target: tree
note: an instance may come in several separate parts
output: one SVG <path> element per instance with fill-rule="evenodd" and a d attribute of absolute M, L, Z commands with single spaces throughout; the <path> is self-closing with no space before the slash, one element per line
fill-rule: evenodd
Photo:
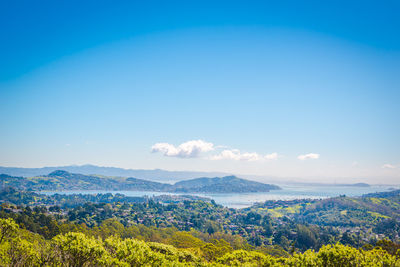
<path fill-rule="evenodd" d="M 201 247 L 204 243 L 203 241 L 193 236 L 189 233 L 185 232 L 176 232 L 176 233 L 172 235 L 172 236 L 169 240 L 169 244 L 170 244 L 178 248 L 188 248 Z"/>
<path fill-rule="evenodd" d="M 13 219 L 9 218 L 7 219 L 0 219 L 0 244 L 8 239 L 9 239 L 14 236 L 15 236 L 19 228 L 19 227 L 15 222 Z"/>
<path fill-rule="evenodd" d="M 302 225 L 298 225 L 297 228 L 297 240 L 296 240 L 299 247 L 305 250 L 306 249 L 311 248 L 315 248 L 316 244 L 317 244 L 317 240 L 314 233 L 306 226 Z"/>
<path fill-rule="evenodd" d="M 106 256 L 106 251 L 99 240 L 94 239 L 96 238 L 86 236 L 82 233 L 77 233 L 71 232 L 64 235 L 59 235 L 55 237 L 52 241 L 55 249 L 55 257 L 58 258 L 58 262 L 72 266 L 83 266 L 87 263 L 91 263 L 95 264 L 101 262 L 104 256 Z"/>

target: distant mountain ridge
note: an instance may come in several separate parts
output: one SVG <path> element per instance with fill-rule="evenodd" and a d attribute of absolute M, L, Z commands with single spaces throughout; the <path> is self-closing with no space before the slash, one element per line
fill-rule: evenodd
<path fill-rule="evenodd" d="M 82 190 L 103 190 L 118 191 L 122 190 L 131 191 L 146 191 L 169 192 L 202 193 L 230 193 L 265 192 L 280 189 L 278 186 L 251 181 L 239 178 L 234 176 L 209 178 L 199 178 L 175 183 L 174 185 L 130 177 L 109 177 L 97 175 L 88 175 L 72 173 L 62 170 L 56 170 L 47 175 L 31 177 L 18 177 L 1 174 L 1 187 L 13 187 L 22 190 L 49 191 Z"/>
<path fill-rule="evenodd" d="M 232 173 L 216 172 L 206 172 L 184 171 L 170 171 L 158 169 L 151 170 L 137 169 L 126 169 L 114 167 L 104 167 L 87 164 L 88 165 L 77 165 L 53 167 L 33 168 L 9 167 L 0 167 L 0 173 L 12 176 L 27 177 L 46 175 L 54 171 L 59 170 L 87 175 L 100 175 L 109 176 L 132 177 L 155 181 L 176 181 L 201 177 L 219 177 L 233 175 Z"/>
<path fill-rule="evenodd" d="M 368 184 L 360 183 L 338 184 L 331 179 L 332 183 L 308 182 L 299 182 L 297 177 L 285 177 L 257 175 L 236 174 L 232 173 L 220 172 L 183 171 L 171 171 L 159 169 L 128 169 L 113 167 L 105 167 L 87 164 L 85 165 L 75 165 L 51 167 L 33 168 L 11 167 L 4 167 L 0 166 L 0 174 L 5 174 L 18 177 L 29 177 L 46 175 L 57 170 L 63 170 L 72 173 L 77 173 L 87 175 L 101 175 L 108 176 L 133 177 L 158 182 L 174 183 L 174 182 L 202 177 L 222 177 L 234 175 L 257 181 L 279 184 L 303 185 L 332 186 L 368 186 Z M 362 177 L 359 181 L 363 181 Z"/>

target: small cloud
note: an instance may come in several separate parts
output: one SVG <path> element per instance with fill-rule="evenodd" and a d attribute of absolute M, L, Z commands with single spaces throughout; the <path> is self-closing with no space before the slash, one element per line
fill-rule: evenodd
<path fill-rule="evenodd" d="M 398 168 L 394 165 L 390 164 L 386 164 L 382 165 L 382 168 L 385 169 L 394 169 Z"/>
<path fill-rule="evenodd" d="M 308 153 L 310 154 L 299 155 L 297 158 L 300 160 L 315 159 L 319 159 L 320 155 L 315 153 Z"/>
<path fill-rule="evenodd" d="M 223 150 L 220 154 L 210 157 L 211 160 L 222 160 L 227 159 L 241 161 L 256 161 L 269 160 L 273 160 L 278 158 L 278 154 L 276 153 L 269 154 L 265 155 L 261 155 L 257 153 L 254 152 L 250 153 L 249 152 L 241 153 L 240 150 L 236 149 L 233 149 L 229 150 Z"/>
<path fill-rule="evenodd" d="M 270 160 L 276 160 L 278 157 L 278 155 L 275 151 L 274 153 L 268 154 L 264 156 L 265 159 Z"/>
<path fill-rule="evenodd" d="M 151 151 L 154 153 L 159 152 L 164 154 L 164 156 L 172 157 L 187 158 L 194 158 L 199 157 L 200 153 L 214 150 L 214 146 L 212 143 L 206 142 L 202 140 L 193 140 L 181 144 L 177 147 L 171 144 L 167 143 L 157 143 L 152 146 Z"/>
<path fill-rule="evenodd" d="M 72 145 L 70 144 L 65 144 L 66 147 L 70 147 Z"/>
<path fill-rule="evenodd" d="M 352 164 L 353 167 L 358 166 L 360 164 L 356 161 L 355 160 Z"/>

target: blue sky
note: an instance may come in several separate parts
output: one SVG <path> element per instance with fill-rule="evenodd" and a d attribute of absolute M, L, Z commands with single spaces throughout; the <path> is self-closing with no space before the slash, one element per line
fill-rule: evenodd
<path fill-rule="evenodd" d="M 363 1 L 322 3 L 318 1 L 190 1 L 175 2 L 135 1 L 113 3 L 109 1 L 40 1 L 3 1 L 0 5 L 0 165 L 32 167 L 78 164 L 92 164 L 130 168 L 215 171 L 297 178 L 308 181 L 337 181 L 398 182 L 400 177 L 400 32 L 399 3 L 393 0 L 382 3 Z"/>

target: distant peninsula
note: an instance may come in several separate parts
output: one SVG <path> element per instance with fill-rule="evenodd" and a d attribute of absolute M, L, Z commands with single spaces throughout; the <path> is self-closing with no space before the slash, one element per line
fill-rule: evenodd
<path fill-rule="evenodd" d="M 75 173 L 71 173 L 63 170 L 56 170 L 46 175 L 30 177 L 22 177 L 0 174 L 1 181 L 0 186 L 4 188 L 7 187 L 13 187 L 20 190 L 47 191 L 62 191 L 83 190 L 136 191 L 149 191 L 179 193 L 241 193 L 268 192 L 271 190 L 277 190 L 281 189 L 279 186 L 252 181 L 232 176 L 208 178 L 204 177 L 181 181 L 174 184 L 161 183 L 132 177 L 116 177 L 96 175 L 87 175 Z"/>

